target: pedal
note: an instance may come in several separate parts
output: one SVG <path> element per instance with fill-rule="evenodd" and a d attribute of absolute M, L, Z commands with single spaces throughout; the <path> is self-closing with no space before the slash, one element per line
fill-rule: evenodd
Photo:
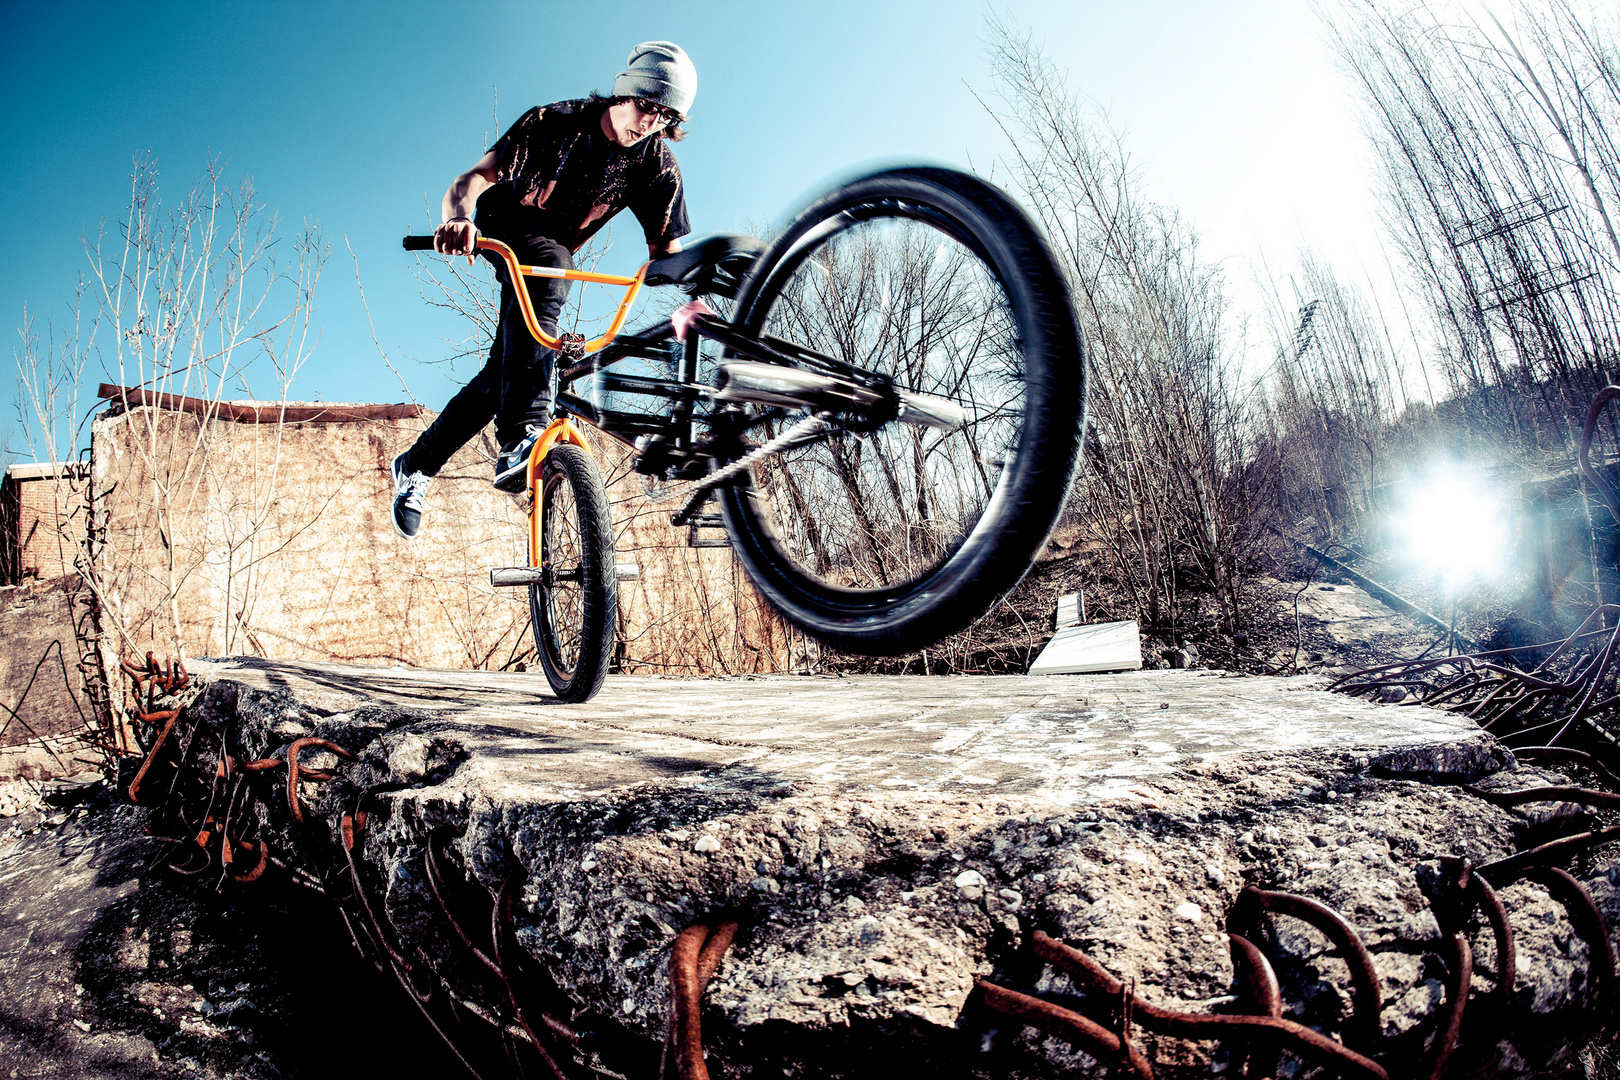
<path fill-rule="evenodd" d="M 688 526 L 688 547 L 693 548 L 708 548 L 731 547 L 729 536 L 703 538 L 699 530 L 725 530 L 723 516 L 716 514 L 698 514 L 689 519 Z"/>

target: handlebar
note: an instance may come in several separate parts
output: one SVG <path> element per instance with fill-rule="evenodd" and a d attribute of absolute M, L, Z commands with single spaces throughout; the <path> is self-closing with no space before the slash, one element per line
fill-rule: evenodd
<path fill-rule="evenodd" d="M 434 250 L 434 235 L 426 236 L 404 236 L 403 241 L 403 248 L 410 251 L 425 250 L 429 251 Z"/>

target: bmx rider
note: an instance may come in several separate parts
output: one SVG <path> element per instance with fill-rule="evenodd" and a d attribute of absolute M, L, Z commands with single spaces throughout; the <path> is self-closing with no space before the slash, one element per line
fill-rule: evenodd
<path fill-rule="evenodd" d="M 513 248 L 520 264 L 573 269 L 572 257 L 609 219 L 628 207 L 640 222 L 652 259 L 680 251 L 679 238 L 690 232 L 679 168 L 669 144 L 680 139 L 696 90 L 696 68 L 681 48 L 667 41 L 636 44 L 606 99 L 597 95 L 535 107 L 520 117 L 472 168 L 455 178 L 444 196 L 433 247 L 442 254 L 472 257 L 477 234 L 499 239 Z M 553 336 L 571 281 L 527 275 L 522 287 L 498 268 L 501 284 L 500 319 L 485 367 L 455 395 L 431 425 L 392 462 L 394 527 L 401 536 L 413 540 L 421 530 L 430 480 L 460 447 L 494 419 L 499 448 L 493 484 L 502 491 L 521 491 L 525 486 L 527 457 L 550 419 L 555 352 L 539 345 L 528 331 L 514 288 L 527 287 L 540 326 Z"/>

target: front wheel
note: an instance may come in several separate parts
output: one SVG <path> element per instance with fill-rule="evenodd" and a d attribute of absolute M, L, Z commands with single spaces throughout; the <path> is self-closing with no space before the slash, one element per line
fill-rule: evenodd
<path fill-rule="evenodd" d="M 544 572 L 544 582 L 530 586 L 529 597 L 537 653 L 554 695 L 564 703 L 579 703 L 594 697 L 605 678 L 614 642 L 617 614 L 617 581 L 610 509 L 600 474 L 588 452 L 577 446 L 561 443 L 550 449 L 542 468 L 537 512 L 540 516 L 540 567 Z"/>
<path fill-rule="evenodd" d="M 927 646 L 970 623 L 1027 572 L 1061 513 L 1072 478 L 1084 420 L 1084 355 L 1065 277 L 1037 225 L 1004 193 L 977 178 L 937 168 L 906 168 L 882 172 L 848 183 L 804 209 L 758 260 L 737 298 L 736 322 L 741 332 L 783 339 L 853 367 L 890 376 L 896 388 L 950 399 L 966 417 L 954 429 L 907 422 L 904 416 L 881 423 L 834 417 L 833 434 L 765 460 L 718 494 L 735 549 L 758 588 L 789 621 L 834 647 L 865 654 L 895 655 Z M 750 428 L 762 442 L 809 415 L 806 411 L 754 405 Z"/>

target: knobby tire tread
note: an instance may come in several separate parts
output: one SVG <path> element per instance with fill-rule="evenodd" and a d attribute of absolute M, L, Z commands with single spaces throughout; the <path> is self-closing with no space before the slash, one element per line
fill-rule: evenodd
<path fill-rule="evenodd" d="M 833 647 L 869 655 L 897 655 L 922 649 L 967 626 L 1021 579 L 1041 551 L 1064 506 L 1076 469 L 1084 423 L 1086 382 L 1085 357 L 1067 280 L 1038 225 L 1004 193 L 977 178 L 943 169 L 907 168 L 873 174 L 833 191 L 804 210 L 757 261 L 738 298 L 738 323 L 757 330 L 770 309 L 753 310 L 778 263 L 788 256 L 797 237 L 850 206 L 887 197 L 915 200 L 946 208 L 984 248 L 1016 314 L 1020 337 L 1028 343 L 1026 408 L 1007 503 L 986 542 L 971 541 L 900 596 L 867 597 L 808 578 L 778 552 L 769 531 L 750 504 L 751 486 L 743 482 L 719 490 L 719 502 L 737 553 L 756 586 L 790 622 Z"/>

